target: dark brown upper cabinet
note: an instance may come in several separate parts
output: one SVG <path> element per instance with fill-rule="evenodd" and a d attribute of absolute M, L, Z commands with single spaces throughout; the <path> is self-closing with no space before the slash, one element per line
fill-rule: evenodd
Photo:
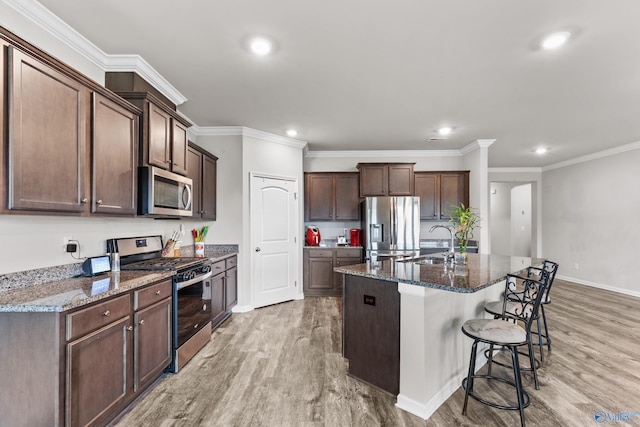
<path fill-rule="evenodd" d="M 420 214 L 421 220 L 450 220 L 450 214 L 451 206 L 463 203 L 467 206 L 469 205 L 469 171 L 447 171 L 439 172 L 415 172 L 415 195 L 420 197 Z"/>
<path fill-rule="evenodd" d="M 7 46 L 8 92 L 8 181 L 7 208 L 13 210 L 71 212 L 80 213 L 85 211 L 88 200 L 87 176 L 88 106 L 89 91 L 83 84 L 54 68 L 26 54 L 12 46 Z"/>
<path fill-rule="evenodd" d="M 97 93 L 93 93 L 92 106 L 92 186 L 91 213 L 130 215 L 136 215 L 137 197 L 136 184 L 137 178 L 138 122 L 138 114 Z"/>
<path fill-rule="evenodd" d="M 176 120 L 172 120 L 171 141 L 171 162 L 172 160 L 171 170 L 176 173 L 183 175 L 187 175 L 187 127 Z"/>
<path fill-rule="evenodd" d="M 82 215 L 135 215 L 139 109 L 70 67 L 0 27 L 0 75 L 2 83 L 0 110 L 6 118 L 0 125 L 3 142 L 0 146 L 0 163 L 7 166 L 6 173 L 0 174 L 0 192 L 3 201 L 0 212 L 73 214 Z"/>
<path fill-rule="evenodd" d="M 193 180 L 192 194 L 193 198 L 193 217 L 208 220 L 216 220 L 217 200 L 217 157 L 189 141 L 187 148 L 187 176 Z"/>
<path fill-rule="evenodd" d="M 346 172 L 344 173 L 305 173 L 305 221 L 356 221 L 360 219 L 359 208 L 359 173 Z"/>
<path fill-rule="evenodd" d="M 144 166 L 151 165 L 183 175 L 187 175 L 187 130 L 192 124 L 182 117 L 163 102 L 151 92 L 125 92 L 117 91 L 116 93 L 142 110 L 142 122 L 140 136 L 140 150 L 139 154 L 140 164 Z"/>
<path fill-rule="evenodd" d="M 360 173 L 360 197 L 379 196 L 412 196 L 414 193 L 414 167 L 415 163 L 359 163 L 357 167 Z"/>

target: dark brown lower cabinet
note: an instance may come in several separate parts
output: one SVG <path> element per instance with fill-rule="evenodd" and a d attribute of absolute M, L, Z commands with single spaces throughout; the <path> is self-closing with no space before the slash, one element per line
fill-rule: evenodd
<path fill-rule="evenodd" d="M 206 287 L 208 282 L 212 293 L 211 303 L 212 315 L 212 327 L 214 328 L 222 322 L 226 318 L 225 289 L 225 272 L 216 275 L 206 281 L 205 284 Z"/>
<path fill-rule="evenodd" d="M 227 270 L 225 274 L 225 307 L 226 311 L 230 312 L 237 303 L 237 267 L 234 267 Z"/>
<path fill-rule="evenodd" d="M 169 278 L 159 282 L 85 306 L 65 312 L 27 313 L 0 313 L 0 342 L 12 344 L 0 346 L 0 358 L 3 362 L 2 380 L 3 385 L 0 389 L 0 424 L 15 426 L 47 425 L 52 426 L 92 426 L 105 425 L 120 412 L 148 386 L 158 378 L 171 361 L 171 293 L 172 283 Z"/>
<path fill-rule="evenodd" d="M 67 365 L 69 370 L 67 374 L 67 398 L 68 406 L 65 425 L 73 426 L 99 425 L 113 416 L 123 407 L 126 401 L 128 392 L 127 381 L 129 375 L 128 368 L 129 363 L 127 359 L 128 335 L 127 330 L 130 326 L 130 317 L 127 316 L 83 337 L 71 342 L 67 346 Z"/>
<path fill-rule="evenodd" d="M 141 390 L 155 380 L 158 376 L 171 361 L 171 313 L 172 307 L 171 298 L 166 298 L 161 301 L 134 314 L 134 391 Z"/>
<path fill-rule="evenodd" d="M 357 264 L 362 262 L 362 248 L 339 247 L 341 248 L 305 248 L 303 252 L 303 288 L 305 296 L 342 296 L 342 275 L 333 271 L 335 267 Z"/>
<path fill-rule="evenodd" d="M 205 283 L 205 286 L 210 286 L 212 294 L 212 328 L 215 329 L 226 319 L 231 315 L 232 308 L 237 304 L 237 256 L 235 256 L 217 262 L 212 265 L 212 271 L 216 274 Z"/>

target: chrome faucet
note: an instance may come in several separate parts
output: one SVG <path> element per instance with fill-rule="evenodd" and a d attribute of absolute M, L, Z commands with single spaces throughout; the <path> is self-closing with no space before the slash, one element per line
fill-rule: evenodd
<path fill-rule="evenodd" d="M 450 233 L 451 240 L 449 246 L 449 252 L 446 257 L 447 261 L 454 258 L 455 251 L 454 244 L 454 231 L 452 227 L 440 224 L 436 224 L 429 229 L 429 232 L 433 232 L 435 229 L 439 228 L 443 228 L 449 231 Z"/>

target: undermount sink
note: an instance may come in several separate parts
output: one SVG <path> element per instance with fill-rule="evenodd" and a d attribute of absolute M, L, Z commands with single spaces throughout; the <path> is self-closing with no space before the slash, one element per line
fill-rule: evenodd
<path fill-rule="evenodd" d="M 428 256 L 421 256 L 401 259 L 397 260 L 398 262 L 411 263 L 422 265 L 439 264 L 444 263 L 444 256 L 432 256 L 426 255 Z"/>

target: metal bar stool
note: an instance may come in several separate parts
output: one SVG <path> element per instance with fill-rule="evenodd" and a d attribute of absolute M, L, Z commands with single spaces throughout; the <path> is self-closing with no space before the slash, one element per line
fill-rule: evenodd
<path fill-rule="evenodd" d="M 551 288 L 553 284 L 559 265 L 560 264 L 548 260 L 544 260 L 543 268 L 548 274 L 548 279 L 544 294 L 542 298 L 540 307 L 541 317 L 543 321 L 544 329 L 544 335 L 541 332 L 540 322 L 538 318 L 538 334 L 539 342 L 535 346 L 540 346 L 541 360 L 544 361 L 543 347 L 546 343 L 549 352 L 551 349 L 551 338 L 549 334 L 546 315 L 544 306 L 551 303 L 550 297 L 549 297 Z M 543 344 L 543 337 L 545 342 Z"/>
<path fill-rule="evenodd" d="M 527 270 L 527 277 L 533 278 L 539 281 L 543 280 L 543 273 L 547 275 L 546 280 L 546 285 L 544 293 L 542 297 L 540 306 L 541 316 L 536 317 L 538 341 L 532 345 L 540 347 L 540 361 L 544 363 L 544 353 L 543 348 L 546 343 L 550 352 L 551 350 L 551 341 L 548 330 L 546 316 L 544 309 L 544 304 L 550 303 L 549 293 L 558 268 L 558 264 L 551 261 L 545 260 L 542 268 L 530 267 Z M 503 300 L 490 302 L 485 305 L 485 311 L 494 316 L 494 318 L 506 316 L 509 317 L 514 317 L 509 315 L 513 309 L 507 303 L 506 312 L 503 311 Z M 542 317 L 545 333 L 541 331 L 540 317 Z"/>
<path fill-rule="evenodd" d="M 474 319 L 466 321 L 462 327 L 462 332 L 474 340 L 472 348 L 467 378 L 462 381 L 462 385 L 465 390 L 465 398 L 462 412 L 465 416 L 469 396 L 486 405 L 504 410 L 518 410 L 520 414 L 521 426 L 525 426 L 524 410 L 530 403 L 530 398 L 522 386 L 521 375 L 521 370 L 518 357 L 518 347 L 527 345 L 532 369 L 537 389 L 539 389 L 530 329 L 537 314 L 547 281 L 538 281 L 531 278 L 508 275 L 505 284 L 505 298 L 503 302 L 504 312 L 509 302 L 514 313 L 519 315 L 518 319 L 523 321 L 524 327 L 505 317 L 494 319 Z M 518 406 L 503 405 L 483 398 L 474 393 L 474 379 L 483 379 L 489 381 L 497 381 L 515 387 Z M 492 375 L 491 370 L 493 346 L 501 346 L 510 352 L 512 361 L 513 381 Z M 488 375 L 475 374 L 475 365 L 477 353 L 477 347 L 480 342 L 489 344 L 490 348 L 488 363 Z"/>

